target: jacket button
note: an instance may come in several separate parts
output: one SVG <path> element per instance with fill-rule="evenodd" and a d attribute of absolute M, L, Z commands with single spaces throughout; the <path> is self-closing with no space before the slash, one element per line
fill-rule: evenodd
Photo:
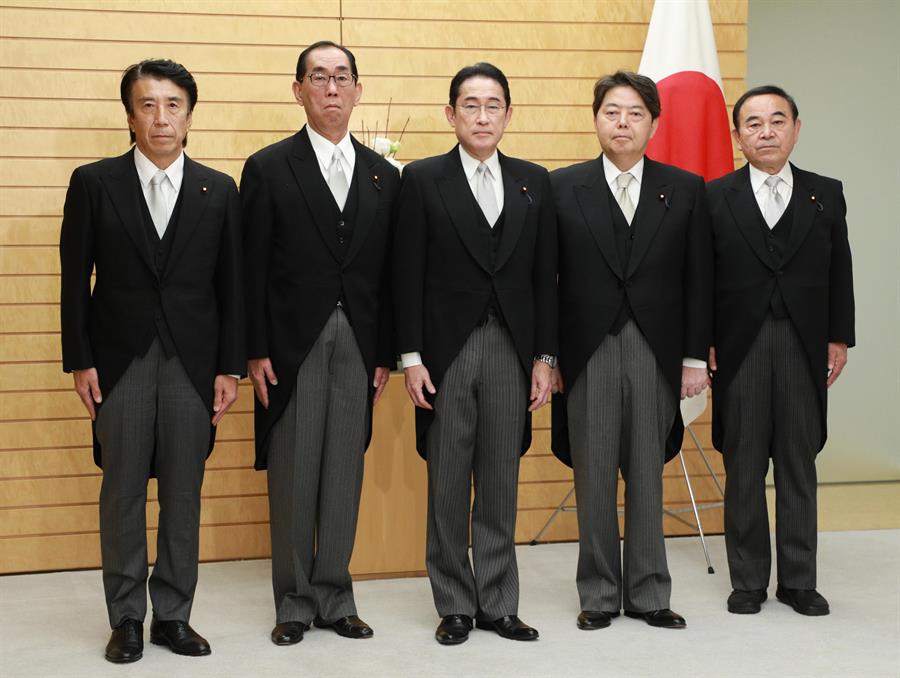
<path fill-rule="evenodd" d="M 783 276 L 783 270 L 781 269 L 780 268 L 777 272 L 777 274 L 779 277 Z"/>
<path fill-rule="evenodd" d="M 775 247 L 770 245 L 768 248 L 768 251 L 773 252 L 774 252 Z"/>
<path fill-rule="evenodd" d="M 629 288 L 632 287 L 632 282 L 630 279 L 625 281 L 625 286 Z"/>
<path fill-rule="evenodd" d="M 338 222 L 338 226 L 342 227 L 345 226 L 345 221 L 342 220 Z"/>

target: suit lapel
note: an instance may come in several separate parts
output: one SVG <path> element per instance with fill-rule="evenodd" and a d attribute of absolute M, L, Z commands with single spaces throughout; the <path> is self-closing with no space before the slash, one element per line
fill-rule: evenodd
<path fill-rule="evenodd" d="M 736 173 L 726 194 L 726 198 L 734 220 L 747 243 L 762 263 L 767 267 L 774 270 L 774 265 L 772 259 L 767 253 L 763 239 L 760 235 L 759 219 L 761 214 L 751 186 L 749 172 L 749 165 L 746 165 Z"/>
<path fill-rule="evenodd" d="M 584 185 L 576 185 L 573 190 L 586 224 L 607 263 L 621 280 L 624 276 L 615 243 L 612 225 L 610 221 L 610 206 L 602 161 L 599 157 L 591 166 L 590 173 L 586 176 Z"/>
<path fill-rule="evenodd" d="M 794 181 L 794 187 L 792 193 L 792 198 L 794 209 L 792 228 L 788 244 L 782 259 L 782 267 L 792 258 L 806 238 L 811 228 L 817 212 L 820 208 L 820 196 L 814 185 L 811 175 L 791 165 Z"/>
<path fill-rule="evenodd" d="M 134 162 L 133 149 L 124 155 L 118 158 L 113 168 L 102 179 L 112 203 L 120 220 L 143 260 L 155 277 L 159 275 L 153 263 L 152 256 L 143 223 L 143 216 L 141 206 L 141 187 Z"/>
<path fill-rule="evenodd" d="M 344 269 L 349 265 L 365 243 L 373 225 L 379 196 L 378 179 L 377 174 L 367 162 L 363 152 L 363 147 L 356 140 L 352 139 L 356 153 L 356 158 L 354 170 L 354 179 L 357 185 L 357 194 L 358 204 L 351 241 L 343 265 Z"/>
<path fill-rule="evenodd" d="M 166 272 L 170 271 L 194 234 L 201 220 L 208 202 L 208 197 L 212 189 L 209 176 L 204 168 L 185 156 L 183 177 L 180 193 L 181 203 L 177 227 L 166 267 Z"/>
<path fill-rule="evenodd" d="M 325 243 L 335 260 L 340 261 L 339 247 L 335 235 L 335 225 L 333 221 L 330 201 L 334 200 L 323 179 L 317 158 L 304 127 L 294 137 L 292 152 L 288 159 L 289 164 L 316 226 L 319 230 Z M 326 190 L 320 190 L 324 183 Z"/>
<path fill-rule="evenodd" d="M 454 147 L 445 157 L 445 166 L 443 175 L 436 178 L 436 184 L 450 219 L 471 256 L 488 274 L 492 273 L 489 260 L 490 246 L 487 233 L 479 227 L 477 216 L 475 212 L 476 204 L 472 197 L 472 193 L 462 167 L 458 147 Z"/>
<path fill-rule="evenodd" d="M 495 270 L 500 270 L 511 255 L 523 230 L 528 208 L 532 200 L 527 192 L 527 182 L 520 179 L 512 173 L 509 163 L 503 155 L 499 153 L 504 192 L 504 221 L 503 230 L 497 254 Z"/>
<path fill-rule="evenodd" d="M 628 264 L 627 276 L 631 276 L 638 267 L 646 254 L 662 223 L 668 209 L 667 205 L 672 198 L 672 186 L 661 179 L 658 164 L 645 157 L 638 205 L 631 224 L 634 236 L 634 241 Z"/>

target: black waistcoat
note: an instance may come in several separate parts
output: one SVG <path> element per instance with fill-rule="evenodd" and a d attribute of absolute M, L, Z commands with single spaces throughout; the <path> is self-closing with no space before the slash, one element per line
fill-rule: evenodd
<path fill-rule="evenodd" d="M 627 273 L 629 263 L 635 235 L 635 220 L 629 225 L 618 203 L 609 186 L 604 182 L 610 208 L 610 218 L 618 257 L 623 273 Z M 627 294 L 623 298 L 622 305 L 608 333 L 614 336 L 618 335 L 624 326 L 633 316 Z"/>
<path fill-rule="evenodd" d="M 483 214 L 483 212 L 474 195 L 471 195 L 479 229 L 489 234 L 487 241 L 489 249 L 489 259 L 491 270 L 496 273 L 496 267 L 497 255 L 502 237 L 505 221 L 505 210 L 500 213 L 492 228 Z M 484 313 L 483 319 L 487 318 L 488 313 L 492 313 L 498 318 L 502 320 L 502 314 L 496 294 L 496 290 L 492 288 L 490 300 L 488 305 Z"/>
<path fill-rule="evenodd" d="M 780 269 L 784 253 L 789 243 L 793 223 L 794 205 L 794 195 L 777 223 L 770 229 L 760 211 L 758 222 L 765 249 L 769 254 L 771 261 L 776 270 Z M 776 278 L 776 282 L 770 302 L 770 311 L 775 318 L 784 319 L 789 317 L 780 289 L 780 278 Z"/>
<path fill-rule="evenodd" d="M 349 248 L 354 232 L 358 209 L 358 183 L 356 179 L 356 172 L 354 171 L 344 208 L 340 210 L 333 198 L 329 201 L 331 216 L 335 226 L 334 234 L 342 262 Z M 322 189 L 331 197 L 331 191 L 323 176 L 322 181 Z"/>
<path fill-rule="evenodd" d="M 160 238 L 154 224 L 142 191 L 140 200 L 141 204 L 144 228 L 158 278 L 162 278 L 167 266 L 178 225 L 182 202 L 183 191 L 179 191 L 175 206 L 162 238 Z M 166 358 L 171 358 L 177 354 L 177 350 L 162 309 L 161 299 L 157 298 L 154 316 L 155 333 L 160 340 L 163 351 Z M 148 337 L 147 350 L 152 342 L 152 336 Z"/>

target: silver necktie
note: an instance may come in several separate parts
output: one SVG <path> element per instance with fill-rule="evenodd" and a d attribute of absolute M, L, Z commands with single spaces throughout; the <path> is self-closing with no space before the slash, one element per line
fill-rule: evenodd
<path fill-rule="evenodd" d="M 483 162 L 478 165 L 476 172 L 476 187 L 477 191 L 476 198 L 489 225 L 493 227 L 499 215 L 496 197 L 494 190 L 493 179 L 490 169 Z"/>
<path fill-rule="evenodd" d="M 630 173 L 621 173 L 616 180 L 618 189 L 616 193 L 616 199 L 630 227 L 635 211 L 635 206 L 628 192 L 628 188 L 635 177 Z"/>
<path fill-rule="evenodd" d="M 164 171 L 160 170 L 150 180 L 148 195 L 148 208 L 155 228 L 160 238 L 162 238 L 166 230 L 168 221 L 166 199 L 164 191 L 164 182 L 168 179 Z"/>
<path fill-rule="evenodd" d="M 343 156 L 340 148 L 335 147 L 329 169 L 328 184 L 334 198 L 340 210 L 344 210 L 349 190 L 349 183 L 348 178 L 344 172 L 341 160 Z"/>
<path fill-rule="evenodd" d="M 770 176 L 764 181 L 769 190 L 769 194 L 767 198 L 765 213 L 765 220 L 770 229 L 776 225 L 783 214 L 786 206 L 784 200 L 778 190 L 779 185 L 783 180 L 777 176 Z"/>

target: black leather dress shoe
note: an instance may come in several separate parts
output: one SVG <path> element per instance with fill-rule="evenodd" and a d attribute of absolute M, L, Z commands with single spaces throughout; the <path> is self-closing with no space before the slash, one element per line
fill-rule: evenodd
<path fill-rule="evenodd" d="M 187 622 L 179 620 L 160 621 L 154 616 L 151 622 L 150 631 L 150 639 L 153 644 L 167 646 L 176 654 L 190 656 L 204 656 L 212 654 L 209 643 L 192 629 Z"/>
<path fill-rule="evenodd" d="M 537 640 L 539 636 L 538 631 L 524 623 L 515 615 L 508 615 L 492 621 L 476 619 L 476 626 L 478 629 L 495 631 L 500 636 L 511 640 L 526 641 Z"/>
<path fill-rule="evenodd" d="M 141 621 L 127 619 L 114 629 L 105 650 L 105 658 L 109 661 L 115 663 L 130 663 L 141 659 L 143 648 L 143 625 Z"/>
<path fill-rule="evenodd" d="M 298 621 L 290 621 L 277 624 L 273 629 L 271 633 L 271 639 L 274 644 L 279 645 L 291 645 L 300 642 L 303 638 L 305 631 L 309 629 L 309 625 Z"/>
<path fill-rule="evenodd" d="M 448 615 L 443 617 L 435 633 L 435 637 L 438 643 L 445 645 L 453 645 L 460 644 L 468 640 L 469 632 L 472 628 L 472 618 L 466 615 Z"/>
<path fill-rule="evenodd" d="M 338 635 L 349 638 L 356 639 L 371 638 L 374 634 L 373 629 L 356 615 L 351 615 L 329 622 L 317 617 L 314 621 L 314 625 L 318 628 L 329 628 L 335 631 Z"/>
<path fill-rule="evenodd" d="M 670 609 L 664 609 L 645 612 L 637 612 L 625 610 L 625 615 L 632 618 L 642 619 L 650 625 L 656 627 L 677 629 L 686 627 L 686 623 L 685 619 Z"/>
<path fill-rule="evenodd" d="M 776 591 L 776 596 L 778 600 L 790 606 L 798 613 L 809 616 L 824 616 L 830 613 L 829 605 L 826 599 L 814 589 L 807 590 L 786 588 L 779 586 Z"/>
<path fill-rule="evenodd" d="M 579 615 L 577 619 L 577 625 L 580 630 L 595 630 L 609 627 L 612 619 L 619 616 L 619 612 L 592 611 L 584 610 Z"/>
<path fill-rule="evenodd" d="M 736 589 L 732 591 L 727 600 L 727 608 L 730 613 L 739 614 L 755 614 L 760 612 L 762 603 L 767 599 L 767 593 L 765 589 L 755 590 L 740 590 Z"/>

